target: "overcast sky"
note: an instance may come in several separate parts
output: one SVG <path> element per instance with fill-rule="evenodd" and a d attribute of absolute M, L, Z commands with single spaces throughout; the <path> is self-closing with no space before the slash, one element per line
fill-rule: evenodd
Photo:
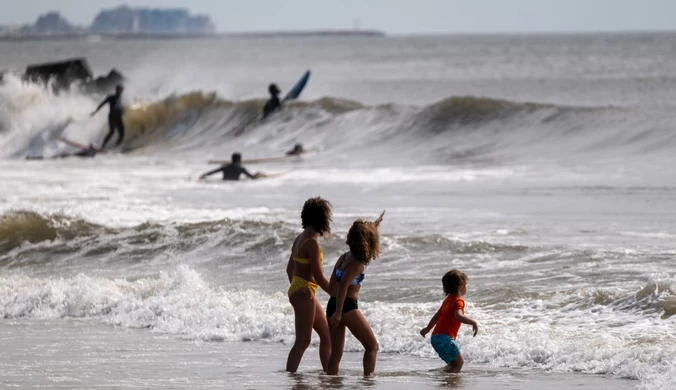
<path fill-rule="evenodd" d="M 184 7 L 195 13 L 209 14 L 219 30 L 224 32 L 239 31 L 326 29 L 352 28 L 356 22 L 361 28 L 382 30 L 391 33 L 494 32 L 575 31 L 676 30 L 676 0 L 0 0 L 0 24 L 16 24 L 33 23 L 39 14 L 58 9 L 71 23 L 88 25 L 101 8 L 111 8 L 123 3 L 133 6 L 156 7 Z"/>

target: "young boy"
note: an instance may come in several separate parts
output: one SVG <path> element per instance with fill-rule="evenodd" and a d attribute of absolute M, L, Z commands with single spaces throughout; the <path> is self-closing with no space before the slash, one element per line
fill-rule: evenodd
<path fill-rule="evenodd" d="M 464 362 L 458 345 L 455 340 L 457 339 L 457 333 L 462 322 L 473 326 L 473 335 L 476 336 L 478 331 L 478 323 L 474 320 L 464 315 L 464 309 L 465 305 L 464 301 L 461 297 L 467 292 L 467 275 L 458 270 L 454 269 L 445 274 L 442 279 L 443 288 L 446 295 L 441 307 L 432 318 L 427 326 L 419 332 L 424 337 L 434 327 L 431 339 L 431 343 L 438 355 L 448 364 L 447 371 L 452 373 L 456 373 L 460 372 Z"/>

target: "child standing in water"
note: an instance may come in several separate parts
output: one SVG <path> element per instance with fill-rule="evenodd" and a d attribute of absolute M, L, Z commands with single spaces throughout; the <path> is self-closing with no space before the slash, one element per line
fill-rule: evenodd
<path fill-rule="evenodd" d="M 440 357 L 448 364 L 447 370 L 452 373 L 459 373 L 464 363 L 458 344 L 456 343 L 457 335 L 461 323 L 472 325 L 473 329 L 473 336 L 476 337 L 478 330 L 478 323 L 474 320 L 464 315 L 465 302 L 461 297 L 467 292 L 467 284 L 468 278 L 463 272 L 453 269 L 445 274 L 442 279 L 443 288 L 446 295 L 441 307 L 432 318 L 427 326 L 419 332 L 424 337 L 434 327 L 431 339 L 431 344 Z"/>
<path fill-rule="evenodd" d="M 323 274 L 323 253 L 317 239 L 326 234 L 330 233 L 330 224 L 332 220 L 332 210 L 330 202 L 320 197 L 307 199 L 301 213 L 303 232 L 298 235 L 293 244 L 290 257 L 287 266 L 287 275 L 291 284 L 288 291 L 289 300 L 294 309 L 296 338 L 287 360 L 286 370 L 290 372 L 296 372 L 305 351 L 310 344 L 313 329 L 318 333 L 320 340 L 319 351 L 322 367 L 326 372 L 330 351 L 330 339 L 328 323 L 320 303 L 316 296 L 317 288 L 321 287 L 324 291 L 329 291 L 329 282 Z"/>
<path fill-rule="evenodd" d="M 348 233 L 346 242 L 350 250 L 339 258 L 332 272 L 329 291 L 331 296 L 326 309 L 327 316 L 330 320 L 331 353 L 327 371 L 328 375 L 338 375 L 340 361 L 344 350 L 346 327 L 358 339 L 365 349 L 363 361 L 364 375 L 368 376 L 374 374 L 377 354 L 379 347 L 374 334 L 368 322 L 358 308 L 358 298 L 366 266 L 380 254 L 380 248 L 378 227 L 383 217 L 384 213 L 374 222 L 363 221 L 360 219 L 354 222 Z"/>

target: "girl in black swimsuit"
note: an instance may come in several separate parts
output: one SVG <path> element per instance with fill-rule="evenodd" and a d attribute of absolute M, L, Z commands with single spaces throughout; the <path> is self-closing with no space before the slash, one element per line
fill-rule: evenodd
<path fill-rule="evenodd" d="M 374 222 L 363 221 L 360 219 L 354 222 L 348 233 L 346 243 L 351 250 L 339 258 L 332 273 L 329 288 L 331 295 L 327 308 L 327 317 L 331 326 L 331 353 L 328 364 L 327 375 L 337 375 L 344 348 L 346 327 L 361 343 L 365 349 L 363 361 L 364 375 L 368 376 L 374 374 L 377 354 L 379 347 L 372 329 L 358 307 L 358 298 L 361 285 L 364 279 L 364 273 L 366 266 L 380 254 L 379 234 L 378 227 L 383 217 L 384 213 Z"/>

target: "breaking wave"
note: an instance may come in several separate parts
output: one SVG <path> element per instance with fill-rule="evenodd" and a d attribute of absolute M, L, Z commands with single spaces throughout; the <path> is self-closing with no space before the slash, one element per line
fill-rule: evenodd
<path fill-rule="evenodd" d="M 69 278 L 34 278 L 20 275 L 0 276 L 0 317 L 47 319 L 70 318 L 90 318 L 115 326 L 149 329 L 154 332 L 210 341 L 269 341 L 291 343 L 294 337 L 292 310 L 284 293 L 265 294 L 258 291 L 225 287 L 219 288 L 204 280 L 198 272 L 186 266 L 180 266 L 173 270 L 134 280 L 112 279 L 79 275 Z M 462 329 L 459 340 L 467 360 L 502 367 L 536 368 L 559 372 L 580 372 L 611 375 L 642 380 L 646 383 L 660 380 L 674 368 L 674 351 L 667 351 L 659 338 L 668 336 L 668 325 L 660 325 L 656 314 L 645 314 L 640 324 L 626 313 L 617 314 L 609 310 L 583 316 L 586 309 L 532 305 L 522 308 L 517 305 L 500 310 L 470 303 L 468 310 L 481 324 L 481 337 L 472 338 L 468 329 Z M 428 341 L 416 334 L 438 307 L 434 303 L 359 302 L 380 343 L 382 352 L 432 357 L 434 353 Z M 628 293 L 640 311 L 645 288 L 652 291 L 652 283 L 661 284 L 673 294 L 673 280 L 660 279 L 649 282 L 641 291 Z M 583 330 L 599 323 L 613 321 L 615 326 L 601 335 Z M 352 338 L 348 338 L 346 350 L 359 351 L 361 346 Z M 645 336 L 641 330 L 645 326 L 653 327 L 651 336 Z M 538 310 L 542 312 L 539 318 L 523 319 Z M 554 328 L 549 325 L 554 322 L 561 324 Z M 664 327 L 663 333 L 655 327 Z"/>
<path fill-rule="evenodd" d="M 315 101 L 290 103 L 284 111 L 262 123 L 257 122 L 264 100 L 232 101 L 218 97 L 215 93 L 196 91 L 190 93 L 169 96 L 155 101 L 137 102 L 128 107 L 124 117 L 127 133 L 124 149 L 136 153 L 159 153 L 194 152 L 232 145 L 243 139 L 262 145 L 275 146 L 282 142 L 290 143 L 303 141 L 337 150 L 371 148 L 394 149 L 408 157 L 421 156 L 420 150 L 426 151 L 423 162 L 470 161 L 502 157 L 518 158 L 526 148 L 531 155 L 551 156 L 553 152 L 569 155 L 608 153 L 637 154 L 653 153 L 668 150 L 676 144 L 676 136 L 671 130 L 674 116 L 667 113 L 660 115 L 648 114 L 622 107 L 569 107 L 547 104 L 518 102 L 474 96 L 451 97 L 427 106 L 386 105 L 368 106 L 356 101 L 327 97 Z M 84 143 L 99 143 L 106 131 L 105 114 L 89 120 L 88 114 L 97 102 L 92 98 L 73 93 L 53 94 L 35 85 L 22 83 L 10 77 L 0 88 L 0 138 L 3 142 L 0 154 L 6 157 L 22 157 L 29 154 L 49 154 L 66 147 L 54 143 L 50 137 L 60 133 Z"/>

